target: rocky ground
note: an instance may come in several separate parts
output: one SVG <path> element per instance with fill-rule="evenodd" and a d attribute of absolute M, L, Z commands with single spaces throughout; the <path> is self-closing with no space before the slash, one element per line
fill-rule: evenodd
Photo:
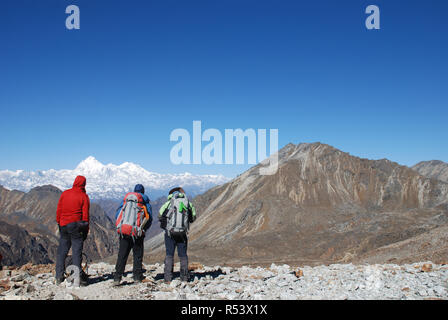
<path fill-rule="evenodd" d="M 304 299 L 448 299 L 448 265 L 439 265 L 427 262 L 404 265 L 385 264 L 379 265 L 367 265 L 337 264 L 325 266 L 294 268 L 287 265 L 272 265 L 268 268 L 254 267 L 233 268 L 229 267 L 208 267 L 195 263 L 191 263 L 192 281 L 188 283 L 178 281 L 178 264 L 175 268 L 175 279 L 169 284 L 163 283 L 163 264 L 145 265 L 145 280 L 141 283 L 134 283 L 132 279 L 131 266 L 127 266 L 127 273 L 119 287 L 112 287 L 114 266 L 106 263 L 99 263 L 89 266 L 90 284 L 86 287 L 68 289 L 66 281 L 58 286 L 54 284 L 53 265 L 26 265 L 21 268 L 8 268 L 0 272 L 0 300 L 83 300 L 112 299 L 116 300 L 131 299 L 248 299 L 285 299 L 289 300 Z"/>

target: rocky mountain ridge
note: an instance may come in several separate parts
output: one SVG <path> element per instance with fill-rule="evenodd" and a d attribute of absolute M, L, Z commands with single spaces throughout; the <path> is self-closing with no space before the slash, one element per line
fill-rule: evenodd
<path fill-rule="evenodd" d="M 292 263 L 307 263 L 311 265 L 368 261 L 372 263 L 411 263 L 417 259 L 443 261 L 448 254 L 448 184 L 438 180 L 428 178 L 411 169 L 386 159 L 372 160 L 359 158 L 322 143 L 304 143 L 297 145 L 289 144 L 279 151 L 279 167 L 276 175 L 264 176 L 259 174 L 259 164 L 227 183 L 213 188 L 193 199 L 199 216 L 191 228 L 189 249 L 194 259 L 211 263 L 247 264 Z M 150 239 L 149 254 L 160 259 L 163 255 L 162 237 Z"/>
<path fill-rule="evenodd" d="M 422 175 L 426 177 L 442 181 L 448 183 L 448 163 L 438 160 L 433 160 L 429 161 L 424 161 L 420 162 L 411 168 L 416 171 Z"/>

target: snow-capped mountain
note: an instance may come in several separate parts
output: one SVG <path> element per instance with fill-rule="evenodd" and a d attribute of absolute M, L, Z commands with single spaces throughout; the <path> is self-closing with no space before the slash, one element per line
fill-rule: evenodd
<path fill-rule="evenodd" d="M 161 174 L 153 172 L 149 172 L 137 164 L 126 162 L 120 165 L 109 164 L 105 165 L 98 161 L 94 157 L 90 156 L 81 162 L 74 170 L 64 169 L 63 170 L 29 171 L 20 170 L 14 171 L 6 170 L 0 171 L 0 184 L 6 188 L 12 190 L 28 191 L 36 186 L 47 185 L 53 185 L 63 190 L 71 187 L 76 176 L 81 175 L 85 176 L 87 180 L 87 184 L 86 189 L 91 199 L 118 199 L 124 196 L 122 195 L 131 190 L 135 184 L 140 183 L 144 185 L 147 192 L 152 199 L 166 194 L 171 187 L 177 186 L 181 186 L 186 190 L 188 194 L 195 195 L 203 192 L 216 185 L 224 183 L 231 180 L 221 175 L 194 175 L 187 172 L 182 174 Z"/>

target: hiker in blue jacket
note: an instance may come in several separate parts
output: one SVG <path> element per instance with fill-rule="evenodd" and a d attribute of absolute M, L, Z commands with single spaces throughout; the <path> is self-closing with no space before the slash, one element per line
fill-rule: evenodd
<path fill-rule="evenodd" d="M 148 213 L 149 213 L 150 221 L 146 224 L 148 227 L 145 226 L 145 231 L 149 228 L 152 223 L 152 208 L 151 206 L 149 197 L 145 194 L 145 190 L 143 185 L 141 184 L 137 184 L 134 189 L 134 192 L 137 192 L 141 194 L 145 202 Z M 115 220 L 117 219 L 123 206 L 123 201 L 118 208 L 117 208 L 115 216 Z"/>
<path fill-rule="evenodd" d="M 152 210 L 149 197 L 145 193 L 144 185 L 137 184 L 134 189 L 134 193 L 139 193 L 142 197 L 146 207 L 149 217 L 149 219 L 143 228 L 142 236 L 138 237 L 133 237 L 126 235 L 120 234 L 119 249 L 114 278 L 114 285 L 116 286 L 120 284 L 122 276 L 125 270 L 127 259 L 132 248 L 133 251 L 133 278 L 135 282 L 140 282 L 144 279 L 142 266 L 143 262 L 144 244 L 145 233 L 150 227 L 152 223 Z M 115 220 L 117 220 L 123 207 L 123 201 L 116 211 Z"/>

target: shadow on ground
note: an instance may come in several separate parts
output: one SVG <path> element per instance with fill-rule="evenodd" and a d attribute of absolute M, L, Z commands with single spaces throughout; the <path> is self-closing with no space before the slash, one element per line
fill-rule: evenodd
<path fill-rule="evenodd" d="M 88 284 L 94 284 L 105 281 L 112 280 L 114 279 L 114 273 L 110 273 L 104 275 L 93 277 L 89 277 Z M 132 274 L 132 271 L 128 271 L 123 274 L 122 279 L 123 277 L 125 281 L 123 281 L 119 286 L 132 284 L 135 282 L 131 280 L 130 282 L 126 281 L 128 275 Z M 147 270 L 143 269 L 143 273 L 147 272 L 145 271 Z"/>
<path fill-rule="evenodd" d="M 190 279 L 198 278 L 200 280 L 201 278 L 210 277 L 213 279 L 226 274 L 220 269 L 212 271 L 206 272 L 198 272 L 190 271 Z M 109 273 L 101 276 L 89 277 L 88 283 L 89 285 L 114 279 L 114 273 Z M 135 284 L 132 280 L 126 282 L 128 274 L 129 276 L 133 272 L 129 271 L 123 274 L 123 282 L 119 285 L 121 286 Z M 152 279 L 155 281 L 164 280 L 164 273 L 159 273 Z M 180 279 L 180 272 L 173 272 L 173 279 Z M 144 272 L 147 270 L 143 270 L 143 274 Z"/>
<path fill-rule="evenodd" d="M 191 271 L 190 274 L 190 279 L 194 279 L 196 276 L 199 280 L 208 276 L 210 276 L 213 280 L 221 275 L 225 275 L 225 273 L 220 269 L 216 270 L 207 272 L 197 272 Z M 158 273 L 154 278 L 155 281 L 162 280 L 164 279 L 164 274 L 162 273 Z M 180 278 L 180 272 L 173 272 L 173 280 L 177 278 Z"/>

